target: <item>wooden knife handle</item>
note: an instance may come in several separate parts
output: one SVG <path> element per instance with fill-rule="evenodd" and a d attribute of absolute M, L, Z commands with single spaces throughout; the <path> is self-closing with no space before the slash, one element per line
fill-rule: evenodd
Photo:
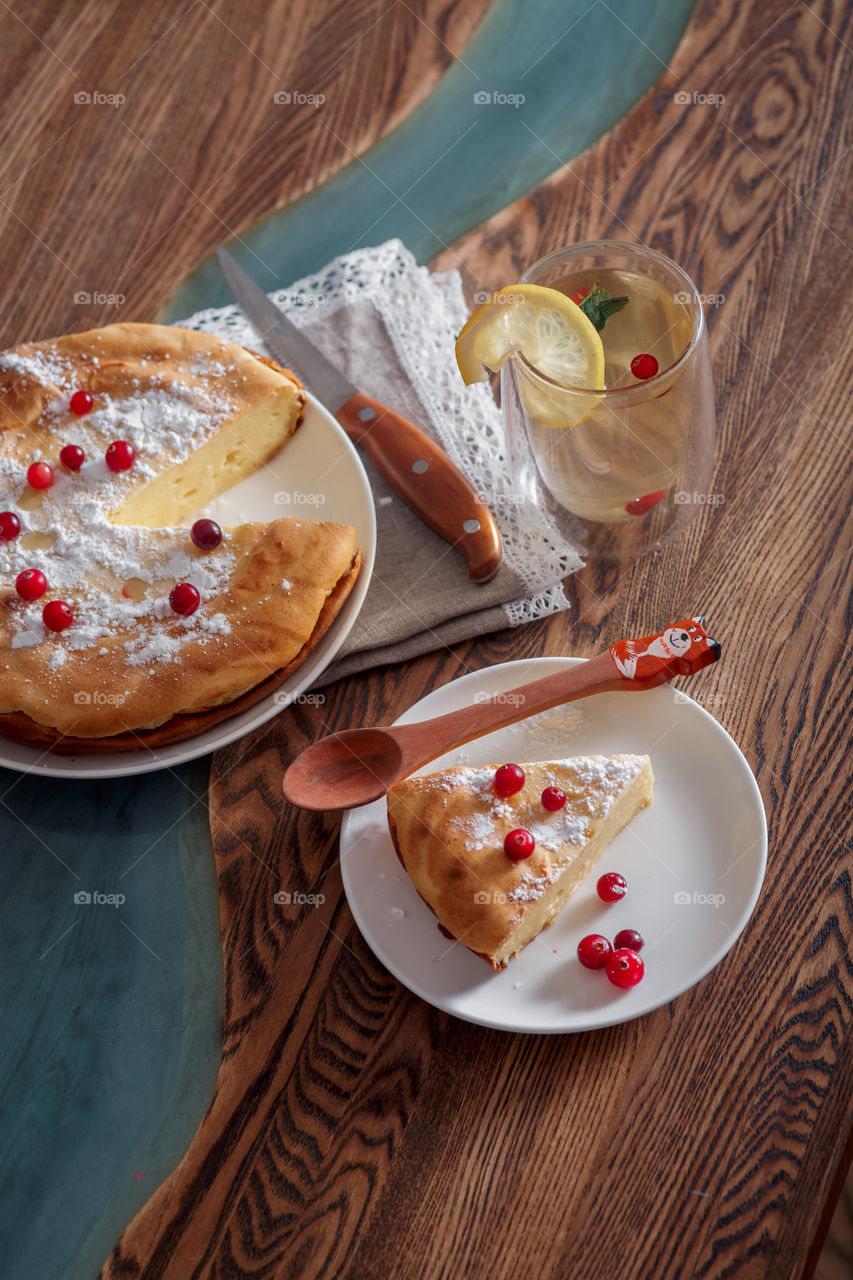
<path fill-rule="evenodd" d="M 470 577 L 478 585 L 489 581 L 497 571 L 502 557 L 501 537 L 492 515 L 471 484 L 439 446 L 405 418 L 363 393 L 356 393 L 334 415 L 348 435 L 364 448 L 380 472 L 399 495 L 426 524 L 462 553 L 467 563 Z"/>

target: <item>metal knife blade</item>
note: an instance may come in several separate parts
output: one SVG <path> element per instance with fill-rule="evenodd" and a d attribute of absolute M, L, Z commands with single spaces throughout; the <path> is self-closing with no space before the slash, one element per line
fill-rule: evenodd
<path fill-rule="evenodd" d="M 228 252 L 220 246 L 216 251 L 217 262 L 232 295 L 258 332 L 262 340 L 279 361 L 291 369 L 317 396 L 334 415 L 358 390 L 275 305 L 257 282 L 242 269 Z"/>
<path fill-rule="evenodd" d="M 489 581 L 496 574 L 502 559 L 501 536 L 492 514 L 470 482 L 443 450 L 408 419 L 356 388 L 271 301 L 257 283 L 221 247 L 217 249 L 217 261 L 233 297 L 257 330 L 265 346 L 315 393 L 353 441 L 363 448 L 386 481 L 431 529 L 461 553 L 467 563 L 470 578 L 478 585 Z"/>

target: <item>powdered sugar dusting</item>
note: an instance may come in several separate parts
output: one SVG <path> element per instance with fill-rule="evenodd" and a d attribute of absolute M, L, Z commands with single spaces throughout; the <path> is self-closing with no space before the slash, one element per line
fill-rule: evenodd
<path fill-rule="evenodd" d="M 106 640 L 121 638 L 130 665 L 172 662 L 183 644 L 228 634 L 231 626 L 223 613 L 207 614 L 204 604 L 225 590 L 235 567 L 234 555 L 224 543 L 212 553 L 198 553 L 188 537 L 182 548 L 174 531 L 138 529 L 113 525 L 108 517 L 140 482 L 178 464 L 211 438 L 239 407 L 229 388 L 235 373 L 230 346 L 217 342 L 209 352 L 197 352 L 187 361 L 184 379 L 158 357 L 137 360 L 144 373 L 127 381 L 121 395 L 98 391 L 94 411 L 79 417 L 70 413 L 67 401 L 85 378 L 85 361 L 97 366 L 99 358 L 82 353 L 72 360 L 50 343 L 0 354 L 0 369 L 7 384 L 41 387 L 43 414 L 66 443 L 79 444 L 86 456 L 80 471 L 71 474 L 53 460 L 54 484 L 33 498 L 26 485 L 26 465 L 42 453 L 35 447 L 24 461 L 8 454 L 0 459 L 0 507 L 15 511 L 21 521 L 21 536 L 0 546 L 0 574 L 9 583 L 25 568 L 39 568 L 47 577 L 51 598 L 64 598 L 74 607 L 74 626 L 56 636 L 42 624 L 43 600 L 28 603 L 12 598 L 9 603 L 12 649 L 51 644 L 45 674 L 59 670 L 69 653 L 89 649 L 101 657 L 112 651 Z M 199 590 L 203 606 L 189 618 L 178 618 L 169 606 L 168 592 L 179 581 L 189 582 Z M 105 446 L 114 439 L 127 439 L 137 453 L 132 471 L 113 474 L 104 463 Z M 52 535 L 52 545 L 39 548 L 23 544 L 27 532 Z M 124 585 L 133 581 L 145 588 L 142 597 L 122 594 Z"/>
<path fill-rule="evenodd" d="M 591 820 L 604 817 L 623 788 L 635 778 L 642 768 L 643 759 L 636 756 L 599 757 L 589 756 L 539 764 L 522 766 L 527 770 L 537 769 L 535 788 L 527 781 L 522 791 L 511 797 L 498 796 L 494 790 L 494 766 L 456 768 L 434 778 L 432 786 L 451 793 L 463 787 L 472 793 L 472 804 L 465 812 L 454 816 L 449 822 L 464 833 L 467 851 L 474 852 L 500 845 L 506 832 L 514 827 L 524 827 L 532 834 L 537 847 L 553 854 L 581 845 L 587 837 Z M 559 786 L 567 791 L 567 804 L 560 810 L 548 811 L 541 805 L 541 791 L 550 786 Z"/>

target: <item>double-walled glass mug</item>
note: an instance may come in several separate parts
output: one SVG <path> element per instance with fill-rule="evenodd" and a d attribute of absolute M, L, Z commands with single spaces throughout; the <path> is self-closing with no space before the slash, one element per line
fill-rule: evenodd
<path fill-rule="evenodd" d="M 517 351 L 504 366 L 501 377 L 503 413 L 515 481 L 525 500 L 550 512 L 562 533 L 590 557 L 625 559 L 659 548 L 681 532 L 704 505 L 716 505 L 723 498 L 708 492 L 714 462 L 715 414 L 708 341 L 701 299 L 691 279 L 669 258 L 642 245 L 603 241 L 557 250 L 533 265 L 519 282 L 553 287 L 581 303 L 597 284 L 614 298 L 628 297 L 628 303 L 608 318 L 601 334 L 605 359 L 604 387 L 567 386 L 549 377 Z"/>

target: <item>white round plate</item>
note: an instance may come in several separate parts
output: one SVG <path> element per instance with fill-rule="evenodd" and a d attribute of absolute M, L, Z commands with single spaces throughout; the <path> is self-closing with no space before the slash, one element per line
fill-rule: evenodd
<path fill-rule="evenodd" d="M 423 774 L 454 765 L 536 761 L 590 754 L 642 753 L 650 756 L 655 777 L 654 800 L 620 833 L 600 858 L 598 866 L 556 919 L 499 974 L 459 943 L 446 940 L 398 861 L 387 828 L 385 799 L 347 813 L 340 833 L 343 885 L 357 924 L 375 954 L 401 982 L 432 1005 L 471 1022 L 507 1030 L 536 1033 L 576 1032 L 615 1024 L 658 1008 L 692 986 L 719 962 L 745 927 L 759 894 L 766 864 L 767 830 L 762 800 L 750 766 L 732 739 L 704 708 L 667 685 L 649 691 L 595 695 L 492 733 L 429 763 Z M 563 657 L 512 662 L 469 674 L 433 692 L 404 714 L 397 723 L 417 721 L 458 709 L 582 661 Z M 626 992 L 611 985 L 602 971 L 585 971 L 576 958 L 577 943 L 589 932 L 600 932 L 611 938 L 622 928 L 638 928 L 645 938 L 645 978 Z M 620 871 L 629 883 L 624 901 L 609 905 L 598 900 L 596 878 L 605 871 Z"/>
<path fill-rule="evenodd" d="M 279 689 L 243 712 L 186 741 L 157 749 L 141 748 L 135 752 L 61 756 L 0 738 L 0 764 L 19 771 L 62 777 L 109 777 L 140 774 L 174 766 L 208 753 L 239 738 L 275 716 L 316 681 L 333 660 L 358 615 L 369 586 L 376 548 L 375 510 L 368 477 L 353 446 L 333 416 L 309 393 L 303 423 L 282 449 L 267 465 L 225 492 L 200 513 L 227 525 L 289 517 L 307 520 L 331 520 L 354 525 L 362 551 L 362 568 L 352 591 L 330 629 L 305 661 Z"/>

